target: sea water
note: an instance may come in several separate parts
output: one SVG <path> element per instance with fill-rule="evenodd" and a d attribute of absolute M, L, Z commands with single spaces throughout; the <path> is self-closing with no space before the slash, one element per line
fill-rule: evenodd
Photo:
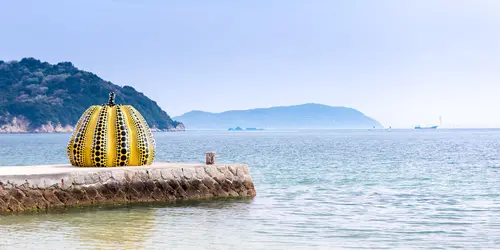
<path fill-rule="evenodd" d="M 216 151 L 218 163 L 248 163 L 258 193 L 254 199 L 212 200 L 179 203 L 168 205 L 102 207 L 0 217 L 0 249 L 262 249 L 413 248 L 441 248 L 462 247 L 466 249 L 500 247 L 500 130 L 411 130 L 374 131 L 362 130 L 319 130 L 230 132 L 226 131 L 167 133 L 156 133 L 157 149 L 157 161 L 184 162 L 203 162 L 205 151 Z M 65 147 L 70 134 L 0 134 L 0 165 L 54 164 L 67 162 Z"/>

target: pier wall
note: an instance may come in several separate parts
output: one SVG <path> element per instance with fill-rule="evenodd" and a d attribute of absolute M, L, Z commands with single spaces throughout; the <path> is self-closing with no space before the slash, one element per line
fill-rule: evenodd
<path fill-rule="evenodd" d="M 81 168 L 68 165 L 26 166 L 0 167 L 0 213 L 45 210 L 56 208 L 78 206 L 96 206 L 110 204 L 121 204 L 159 202 L 170 202 L 178 200 L 197 199 L 216 197 L 254 197 L 256 193 L 248 166 L 244 164 L 220 164 L 208 165 L 177 163 L 155 163 L 151 166 L 104 168 Z"/>

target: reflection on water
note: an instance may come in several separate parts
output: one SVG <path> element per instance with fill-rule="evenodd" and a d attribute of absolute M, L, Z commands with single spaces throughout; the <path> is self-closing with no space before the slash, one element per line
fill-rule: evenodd
<path fill-rule="evenodd" d="M 57 238 L 64 238 L 63 242 L 67 241 L 69 246 L 73 242 L 79 242 L 78 246 L 85 247 L 99 246 L 101 248 L 135 249 L 142 248 L 155 227 L 156 213 L 156 209 L 149 207 L 135 207 L 131 208 L 124 207 L 120 208 L 82 209 L 73 209 L 67 212 L 59 213 L 50 212 L 46 214 L 14 215 L 2 217 L 0 224 L 2 235 L 12 235 L 9 238 L 10 243 L 17 245 L 21 248 L 29 247 L 33 242 L 38 242 L 44 245 L 44 241 Z M 19 243 L 29 239 L 25 244 Z M 37 237 L 44 235 L 41 240 Z M 30 236 L 37 236 L 31 239 Z M 23 231 L 23 235 L 18 233 Z M 47 245 L 48 249 L 51 245 Z"/>
<path fill-rule="evenodd" d="M 82 246 L 106 246 L 115 247 L 121 249 L 136 249 L 142 247 L 155 228 L 155 224 L 156 216 L 154 208 L 127 208 L 125 209 L 114 209 L 98 210 L 94 213 L 86 212 L 76 216 L 68 216 L 64 222 L 66 223 L 76 241 L 83 242 Z"/>
<path fill-rule="evenodd" d="M 250 199 L 230 198 L 221 199 L 194 201 L 182 201 L 168 204 L 142 205 L 129 205 L 96 207 L 74 208 L 63 210 L 52 211 L 45 213 L 29 213 L 8 215 L 0 217 L 0 235 L 10 235 L 9 239 L 5 242 L 0 243 L 0 247 L 10 247 L 29 248 L 33 247 L 35 241 L 37 247 L 48 249 L 52 247 L 56 237 L 58 242 L 63 239 L 61 243 L 71 246 L 72 242 L 78 242 L 78 247 L 84 248 L 115 249 L 139 249 L 155 247 L 155 233 L 160 232 L 174 232 L 178 226 L 179 219 L 184 219 L 200 209 L 207 210 L 221 210 L 230 209 L 235 206 L 252 203 Z M 159 209 L 171 208 L 168 213 Z M 166 242 L 165 238 L 160 242 Z"/>

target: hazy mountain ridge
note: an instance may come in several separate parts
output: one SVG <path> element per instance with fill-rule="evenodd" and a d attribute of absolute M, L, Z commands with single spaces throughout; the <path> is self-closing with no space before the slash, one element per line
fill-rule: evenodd
<path fill-rule="evenodd" d="M 188 129 L 226 129 L 237 126 L 246 127 L 285 129 L 309 129 L 307 128 L 322 129 L 332 128 L 343 129 L 384 128 L 379 122 L 354 109 L 345 107 L 334 107 L 321 104 L 309 103 L 305 104 L 292 106 L 283 106 L 267 108 L 261 108 L 245 110 L 234 110 L 217 113 L 206 112 L 197 110 L 191 111 L 174 118 L 183 122 Z"/>
<path fill-rule="evenodd" d="M 95 74 L 78 69 L 69 62 L 62 62 L 54 65 L 32 58 L 24 58 L 20 61 L 5 62 L 0 60 L 0 132 L 70 132 L 84 111 L 92 105 L 100 105 L 106 103 L 110 92 L 116 92 L 116 103 L 132 105 L 143 115 L 149 126 L 156 130 L 184 130 L 184 125 L 174 120 L 153 101 L 130 86 L 122 87 L 100 78 Z"/>

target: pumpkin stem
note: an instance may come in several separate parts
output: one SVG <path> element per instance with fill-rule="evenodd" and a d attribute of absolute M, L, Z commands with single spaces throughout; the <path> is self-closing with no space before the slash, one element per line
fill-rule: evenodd
<path fill-rule="evenodd" d="M 110 106 L 114 106 L 115 104 L 114 100 L 115 98 L 115 94 L 116 93 L 112 92 L 109 94 L 109 98 L 108 105 Z"/>

